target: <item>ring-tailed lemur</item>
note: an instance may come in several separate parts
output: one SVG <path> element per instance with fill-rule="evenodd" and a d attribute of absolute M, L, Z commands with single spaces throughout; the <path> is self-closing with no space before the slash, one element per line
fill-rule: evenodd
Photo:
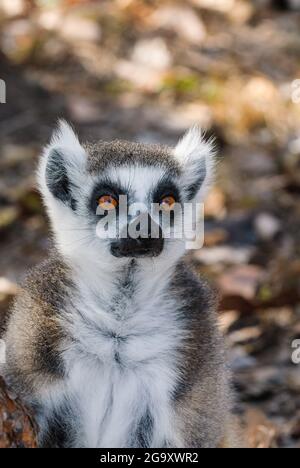
<path fill-rule="evenodd" d="M 200 282 L 187 266 L 184 259 L 185 243 L 182 239 L 164 239 L 162 233 L 155 238 L 124 239 L 118 234 L 114 240 L 100 238 L 96 233 L 97 222 L 96 209 L 100 204 L 107 211 L 118 211 L 118 195 L 126 195 L 131 202 L 144 203 L 147 207 L 152 201 L 171 209 L 173 204 L 203 200 L 213 169 L 213 149 L 196 128 L 188 132 L 174 150 L 158 146 L 119 141 L 82 145 L 69 125 L 62 121 L 41 159 L 38 175 L 39 185 L 53 228 L 55 246 L 48 260 L 29 274 L 8 319 L 4 336 L 7 350 L 6 363 L 2 371 L 9 385 L 34 410 L 39 428 L 39 445 L 45 447 L 215 447 L 222 446 L 228 434 L 230 397 L 222 341 L 217 330 L 215 297 L 204 282 Z"/>

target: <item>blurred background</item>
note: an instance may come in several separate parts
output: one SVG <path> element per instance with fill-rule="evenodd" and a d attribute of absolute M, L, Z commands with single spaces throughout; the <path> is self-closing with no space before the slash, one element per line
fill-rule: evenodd
<path fill-rule="evenodd" d="M 300 0 L 101 0 L 97 1 L 55 0 L 0 0 L 0 78 L 6 82 L 6 104 L 0 104 L 0 312 L 4 315 L 26 271 L 45 257 L 50 244 L 48 225 L 35 184 L 35 167 L 41 148 L 48 140 L 57 118 L 62 116 L 73 122 L 82 140 L 124 138 L 132 140 L 173 144 L 191 124 L 198 123 L 216 137 L 221 158 L 217 182 L 206 204 L 206 246 L 191 258 L 196 269 L 217 285 L 221 292 L 220 325 L 226 337 L 237 397 L 235 408 L 246 432 L 247 444 L 253 447 L 300 447 L 300 366 L 292 363 L 292 342 L 300 336 L 300 80 Z M 3 388 L 0 392 L 0 447 L 28 445 L 32 444 L 30 432 L 14 402 L 4 397 Z"/>

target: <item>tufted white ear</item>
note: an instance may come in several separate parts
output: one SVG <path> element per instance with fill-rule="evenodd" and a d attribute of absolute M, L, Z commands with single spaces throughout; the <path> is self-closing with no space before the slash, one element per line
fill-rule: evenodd
<path fill-rule="evenodd" d="M 86 160 L 86 153 L 84 149 L 81 145 L 77 136 L 69 124 L 62 119 L 53 134 L 49 145 L 45 148 L 44 153 L 41 159 L 38 172 L 38 181 L 41 192 L 47 204 L 51 197 L 71 207 L 74 206 L 74 200 L 72 194 L 72 188 L 76 187 L 80 188 L 82 177 L 85 170 Z"/>
<path fill-rule="evenodd" d="M 213 180 L 215 163 L 215 151 L 213 139 L 206 141 L 203 134 L 198 126 L 195 126 L 190 129 L 179 142 L 174 151 L 175 156 L 183 168 L 182 184 L 188 200 L 190 201 L 196 199 L 199 201 L 203 200 L 208 189 Z"/>
<path fill-rule="evenodd" d="M 49 153 L 53 149 L 60 148 L 66 150 L 66 156 L 68 160 L 76 162 L 76 161 L 80 164 L 86 158 L 85 151 L 79 141 L 78 137 L 75 133 L 71 126 L 64 120 L 59 120 L 58 127 L 54 131 L 49 145 L 47 149 Z"/>

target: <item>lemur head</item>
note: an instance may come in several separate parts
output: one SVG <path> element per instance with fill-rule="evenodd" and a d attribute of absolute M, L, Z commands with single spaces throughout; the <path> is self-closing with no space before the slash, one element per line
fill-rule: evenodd
<path fill-rule="evenodd" d="M 203 201 L 206 190 L 211 180 L 213 169 L 213 147 L 211 142 L 205 142 L 199 129 L 193 128 L 183 138 L 174 149 L 153 145 L 116 141 L 109 143 L 100 141 L 96 144 L 81 144 L 71 127 L 66 122 L 61 121 L 41 159 L 38 176 L 40 189 L 51 220 L 58 249 L 64 257 L 104 264 L 110 264 L 136 258 L 148 261 L 164 262 L 168 259 L 177 261 L 185 251 L 185 240 L 179 236 L 165 235 L 167 229 L 174 234 L 179 224 L 176 207 L 182 208 L 185 203 L 194 203 Z M 117 227 L 112 235 L 109 221 Z M 154 216 L 153 206 L 158 216 Z"/>

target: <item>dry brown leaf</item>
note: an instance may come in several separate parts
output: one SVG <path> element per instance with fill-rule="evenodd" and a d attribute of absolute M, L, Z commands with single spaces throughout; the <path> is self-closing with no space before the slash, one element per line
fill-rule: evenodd
<path fill-rule="evenodd" d="M 277 443 L 276 441 L 279 433 L 277 425 L 276 425 L 268 419 L 262 411 L 255 409 L 249 409 L 245 415 L 246 429 L 246 439 L 248 444 L 250 448 L 262 449 L 273 448 L 277 448 Z"/>

